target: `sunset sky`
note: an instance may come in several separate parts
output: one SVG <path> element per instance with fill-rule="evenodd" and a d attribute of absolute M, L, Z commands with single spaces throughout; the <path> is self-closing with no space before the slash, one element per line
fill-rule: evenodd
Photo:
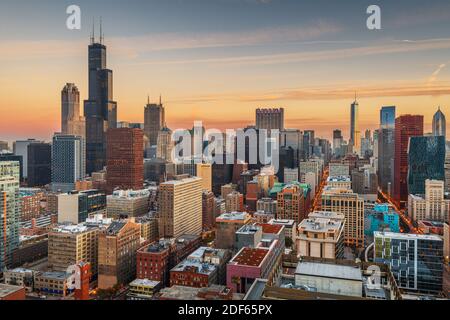
<path fill-rule="evenodd" d="M 194 120 L 202 120 L 206 127 L 223 129 L 242 127 L 254 123 L 255 109 L 259 107 L 285 107 L 286 127 L 316 130 L 318 136 L 331 138 L 333 129 L 341 129 L 348 140 L 350 106 L 356 90 L 360 107 L 360 130 L 375 129 L 378 125 L 380 108 L 384 105 L 397 105 L 397 114 L 415 113 L 424 114 L 426 131 L 430 131 L 432 116 L 439 106 L 450 117 L 450 1 L 397 0 L 393 1 L 335 0 L 161 0 L 157 1 L 81 0 L 0 0 L 0 140 L 35 138 L 50 140 L 52 134 L 60 129 L 60 92 L 66 82 L 74 82 L 80 90 L 82 100 L 87 96 L 87 51 L 93 18 L 102 16 L 108 54 L 108 67 L 114 71 L 114 98 L 118 103 L 119 121 L 142 122 L 147 95 L 156 102 L 162 93 L 168 125 L 171 129 L 192 127 Z M 376 3 L 382 8 L 382 30 L 372 32 L 366 28 L 366 7 Z M 82 29 L 71 31 L 66 28 L 66 7 L 71 4 L 80 5 L 82 12 Z"/>

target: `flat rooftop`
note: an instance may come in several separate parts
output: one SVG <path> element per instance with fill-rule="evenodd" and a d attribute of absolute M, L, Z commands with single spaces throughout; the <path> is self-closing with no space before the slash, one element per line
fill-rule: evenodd
<path fill-rule="evenodd" d="M 398 233 L 390 232 L 383 232 L 378 231 L 374 232 L 374 237 L 383 237 L 399 239 L 411 240 L 416 239 L 429 240 L 438 241 L 442 241 L 442 238 L 436 235 L 413 234 Z"/>
<path fill-rule="evenodd" d="M 4 298 L 18 291 L 23 289 L 23 287 L 4 284 L 0 284 L 0 299 L 3 298 Z"/>
<path fill-rule="evenodd" d="M 314 219 L 308 218 L 310 219 L 304 219 L 299 225 L 299 229 L 302 229 L 306 231 L 315 232 L 329 232 L 330 230 L 334 231 L 338 231 L 342 224 L 342 221 L 338 221 L 330 219 L 320 218 L 312 218 Z"/>
<path fill-rule="evenodd" d="M 230 221 L 239 220 L 246 220 L 248 217 L 248 213 L 246 212 L 234 212 L 230 213 L 225 213 L 216 218 L 216 221 L 220 221 L 221 220 L 226 221 L 226 220 Z"/>
<path fill-rule="evenodd" d="M 230 261 L 240 265 L 257 267 L 260 266 L 264 259 L 267 255 L 269 251 L 268 249 L 256 248 L 251 248 L 245 247 Z"/>
<path fill-rule="evenodd" d="M 171 180 L 163 183 L 160 185 L 174 185 L 174 186 L 196 181 L 201 180 L 201 178 L 197 177 L 188 177 L 190 178 L 186 178 L 178 180 Z"/>
<path fill-rule="evenodd" d="M 295 274 L 298 275 L 305 275 L 310 276 L 331 278 L 351 280 L 362 281 L 362 275 L 360 267 L 355 267 L 340 265 L 324 263 L 308 262 L 304 262 L 300 261 L 297 266 Z"/>
<path fill-rule="evenodd" d="M 329 176 L 327 180 L 329 182 L 351 182 L 351 180 L 350 176 L 343 175 L 341 176 Z"/>
<path fill-rule="evenodd" d="M 307 216 L 310 218 L 323 218 L 328 219 L 341 220 L 345 219 L 345 215 L 341 213 L 337 212 L 327 211 L 314 211 Z"/>
<path fill-rule="evenodd" d="M 160 282 L 147 279 L 136 279 L 130 283 L 130 286 L 137 286 L 150 287 L 154 288 L 160 285 Z"/>
<path fill-rule="evenodd" d="M 262 227 L 263 233 L 268 234 L 279 234 L 284 227 L 284 225 L 272 224 L 265 224 L 259 223 L 255 225 Z"/>

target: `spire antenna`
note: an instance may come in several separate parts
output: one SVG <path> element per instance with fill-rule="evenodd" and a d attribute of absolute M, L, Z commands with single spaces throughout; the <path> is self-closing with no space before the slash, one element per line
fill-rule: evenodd
<path fill-rule="evenodd" d="M 147 99 L 148 97 L 147 102 L 147 103 L 149 106 L 150 102 L 149 93 Z"/>
<path fill-rule="evenodd" d="M 104 37 L 102 29 L 102 17 L 100 17 L 100 44 L 103 44 Z"/>
<path fill-rule="evenodd" d="M 159 103 L 161 107 L 162 104 L 162 96 L 160 93 L 160 100 Z"/>
<path fill-rule="evenodd" d="M 95 40 L 95 18 L 93 17 L 92 27 L 91 40 L 91 44 L 94 44 Z"/>

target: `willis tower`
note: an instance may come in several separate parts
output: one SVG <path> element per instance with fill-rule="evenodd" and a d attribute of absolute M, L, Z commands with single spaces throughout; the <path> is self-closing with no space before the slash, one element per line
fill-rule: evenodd
<path fill-rule="evenodd" d="M 108 129 L 117 127 L 117 104 L 113 99 L 113 74 L 112 70 L 106 69 L 106 47 L 103 43 L 103 38 L 102 29 L 100 25 L 100 38 L 99 43 L 95 41 L 94 29 L 91 38 L 91 43 L 88 50 L 89 62 L 89 99 L 84 101 L 84 112 L 86 120 L 86 171 L 90 174 L 94 172 L 102 170 L 106 164 L 106 133 Z"/>

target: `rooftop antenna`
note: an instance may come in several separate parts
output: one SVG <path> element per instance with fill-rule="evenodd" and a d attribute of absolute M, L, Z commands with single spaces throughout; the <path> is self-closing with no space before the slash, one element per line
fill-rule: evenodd
<path fill-rule="evenodd" d="M 100 44 L 103 44 L 104 36 L 102 30 L 102 17 L 100 17 Z"/>
<path fill-rule="evenodd" d="M 91 44 L 94 44 L 95 40 L 95 18 L 93 17 L 92 29 L 91 40 Z"/>
<path fill-rule="evenodd" d="M 148 95 L 147 103 L 149 106 L 150 102 L 149 93 Z"/>
<path fill-rule="evenodd" d="M 160 93 L 160 100 L 159 103 L 161 107 L 162 104 L 162 96 Z"/>

